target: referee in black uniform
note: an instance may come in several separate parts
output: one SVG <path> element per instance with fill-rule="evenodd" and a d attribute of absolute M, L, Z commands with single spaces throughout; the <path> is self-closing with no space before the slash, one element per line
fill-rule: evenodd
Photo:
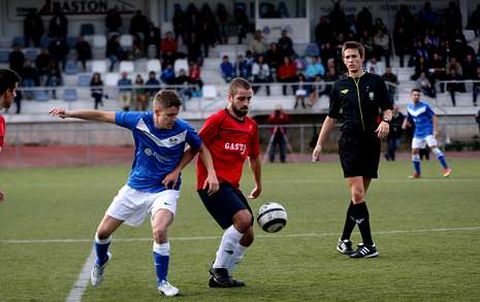
<path fill-rule="evenodd" d="M 352 258 L 375 257 L 379 255 L 371 234 L 368 209 L 365 198 L 371 179 L 377 177 L 378 168 L 381 149 L 381 139 L 386 137 L 389 132 L 389 123 L 392 118 L 392 103 L 383 80 L 380 76 L 363 71 L 362 67 L 364 59 L 364 48 L 359 42 L 349 41 L 344 43 L 342 50 L 343 61 L 348 70 L 348 75 L 344 78 L 336 81 L 331 94 L 331 102 L 329 112 L 324 122 L 315 148 L 312 155 L 312 161 L 318 161 L 323 146 L 335 126 L 337 118 L 343 117 L 344 122 L 341 128 L 342 134 L 338 143 L 340 158 L 345 178 L 351 193 L 351 200 L 347 213 L 343 233 L 338 241 L 337 249 L 340 253 L 348 255 Z M 351 234 L 357 223 L 363 240 L 354 252 L 350 238 Z"/>

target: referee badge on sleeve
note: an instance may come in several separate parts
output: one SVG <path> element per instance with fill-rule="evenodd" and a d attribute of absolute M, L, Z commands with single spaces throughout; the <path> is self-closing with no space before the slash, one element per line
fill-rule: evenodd
<path fill-rule="evenodd" d="M 370 101 L 373 101 L 374 99 L 374 92 L 372 91 L 369 92 L 369 97 Z"/>

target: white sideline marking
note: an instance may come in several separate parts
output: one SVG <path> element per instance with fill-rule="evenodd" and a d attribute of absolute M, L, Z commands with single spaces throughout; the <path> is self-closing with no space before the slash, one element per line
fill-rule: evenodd
<path fill-rule="evenodd" d="M 90 270 L 94 263 L 95 259 L 95 253 L 93 248 L 86 261 L 83 266 L 78 278 L 66 299 L 66 302 L 80 302 L 90 280 Z"/>
<path fill-rule="evenodd" d="M 418 233 L 441 232 L 470 231 L 480 231 L 480 226 L 472 226 L 468 227 L 448 228 L 442 228 L 402 230 L 378 231 L 372 232 L 376 235 L 385 234 L 399 234 Z M 92 242 L 92 239 L 42 239 L 38 240 L 0 240 L 0 244 L 28 244 L 63 243 L 85 243 Z M 261 234 L 255 236 L 258 238 L 280 238 L 303 237 L 324 237 L 338 235 L 338 233 L 304 233 L 302 234 L 286 234 L 271 235 Z M 177 241 L 187 241 L 210 240 L 215 240 L 221 238 L 221 236 L 199 236 L 197 237 L 173 237 L 168 240 Z M 117 242 L 128 242 L 151 241 L 153 238 L 113 238 L 112 241 Z"/>

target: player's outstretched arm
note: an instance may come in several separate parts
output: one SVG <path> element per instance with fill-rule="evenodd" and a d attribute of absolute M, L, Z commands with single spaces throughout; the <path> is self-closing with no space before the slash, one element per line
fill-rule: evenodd
<path fill-rule="evenodd" d="M 207 194 L 211 195 L 215 193 L 219 190 L 219 182 L 214 168 L 213 161 L 211 154 L 207 147 L 202 143 L 200 150 L 200 158 L 205 166 L 207 170 L 207 177 L 203 185 L 203 189 L 208 189 Z"/>
<path fill-rule="evenodd" d="M 261 161 L 259 156 L 254 156 L 256 157 L 251 157 L 249 158 L 249 162 L 250 170 L 252 171 L 254 179 L 255 185 L 254 189 L 253 189 L 248 197 L 252 199 L 259 197 L 262 191 L 261 176 Z"/>
<path fill-rule="evenodd" d="M 63 119 L 66 118 L 76 118 L 86 120 L 104 122 L 111 123 L 115 123 L 115 112 L 108 111 L 92 110 L 74 110 L 68 111 L 63 108 L 53 108 L 49 113 L 50 115 L 59 117 Z"/>
<path fill-rule="evenodd" d="M 320 156 L 323 146 L 331 132 L 334 129 L 336 120 L 327 116 L 322 126 L 320 133 L 318 137 L 317 143 L 312 153 L 312 160 L 313 162 L 318 161 L 320 160 Z"/>

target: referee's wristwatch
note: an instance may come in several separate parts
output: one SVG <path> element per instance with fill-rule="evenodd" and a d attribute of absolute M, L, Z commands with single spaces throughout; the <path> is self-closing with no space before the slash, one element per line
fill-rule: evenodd
<path fill-rule="evenodd" d="M 382 122 L 385 122 L 389 124 L 390 124 L 391 121 L 392 120 L 384 117 L 382 120 L 384 121 Z"/>

